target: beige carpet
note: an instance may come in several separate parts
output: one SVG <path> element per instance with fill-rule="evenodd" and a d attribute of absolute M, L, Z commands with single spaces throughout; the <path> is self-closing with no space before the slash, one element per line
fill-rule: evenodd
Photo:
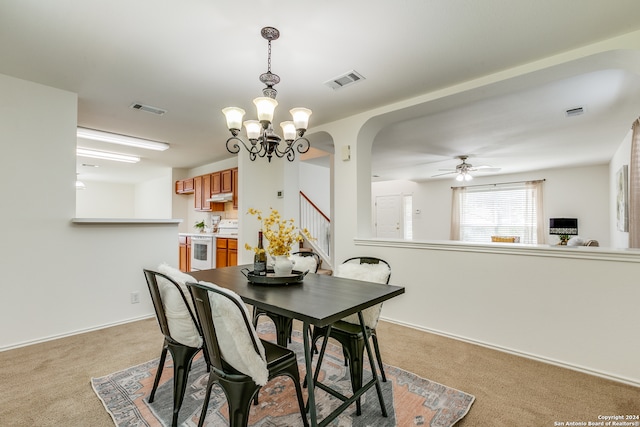
<path fill-rule="evenodd" d="M 472 394 L 477 398 L 468 414 L 458 425 L 463 427 L 506 426 L 553 426 L 555 421 L 596 421 L 598 415 L 640 414 L 640 389 L 580 373 L 388 323 L 381 322 L 378 331 L 384 361 L 429 379 Z M 90 379 L 159 357 L 162 341 L 156 320 L 149 319 L 133 323 L 0 353 L 0 425 L 5 426 L 75 426 L 112 427 L 113 423 L 91 388 Z"/>

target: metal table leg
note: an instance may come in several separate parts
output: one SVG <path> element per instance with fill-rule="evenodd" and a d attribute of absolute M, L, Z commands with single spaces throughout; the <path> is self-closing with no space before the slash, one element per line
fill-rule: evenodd
<path fill-rule="evenodd" d="M 311 340 L 310 326 L 308 322 L 303 322 L 302 339 L 303 339 L 306 370 L 306 377 L 308 396 L 308 401 L 307 405 L 309 409 L 310 425 L 312 427 L 318 427 L 315 399 L 313 375 L 312 365 Z"/>

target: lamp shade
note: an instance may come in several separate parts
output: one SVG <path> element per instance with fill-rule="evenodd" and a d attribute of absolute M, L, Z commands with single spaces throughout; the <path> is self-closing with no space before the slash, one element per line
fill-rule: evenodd
<path fill-rule="evenodd" d="M 291 121 L 286 121 L 281 123 L 280 122 L 281 129 L 282 128 L 285 141 L 292 141 L 295 139 L 296 135 L 296 128 L 293 122 Z"/>
<path fill-rule="evenodd" d="M 307 130 L 309 118 L 312 113 L 311 109 L 303 108 L 294 108 L 290 110 L 290 112 L 293 118 L 293 121 L 296 129 L 302 129 Z"/>
<path fill-rule="evenodd" d="M 272 122 L 275 109 L 278 103 L 275 99 L 267 97 L 261 97 L 253 99 L 253 101 L 257 109 L 258 121 L 265 121 Z"/>
<path fill-rule="evenodd" d="M 226 107 L 222 111 L 226 118 L 228 129 L 240 129 L 241 127 L 243 117 L 245 113 L 243 109 L 235 107 Z"/>
<path fill-rule="evenodd" d="M 247 134 L 247 138 L 251 139 L 249 140 L 254 140 L 259 138 L 262 128 L 261 124 L 258 121 L 254 120 L 249 120 L 244 122 L 245 129 Z"/>
<path fill-rule="evenodd" d="M 550 218 L 549 233 L 553 235 L 577 235 L 578 231 L 577 218 Z"/>

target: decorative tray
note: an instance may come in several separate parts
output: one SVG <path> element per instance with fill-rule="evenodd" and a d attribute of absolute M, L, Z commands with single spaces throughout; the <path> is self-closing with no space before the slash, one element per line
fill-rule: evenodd
<path fill-rule="evenodd" d="M 304 272 L 293 270 L 291 274 L 286 276 L 275 276 L 274 271 L 269 269 L 267 271 L 267 275 L 263 276 L 255 275 L 252 271 L 247 268 L 244 268 L 240 271 L 247 277 L 248 281 L 254 284 L 265 285 L 285 285 L 301 283 L 308 272 L 309 271 Z"/>

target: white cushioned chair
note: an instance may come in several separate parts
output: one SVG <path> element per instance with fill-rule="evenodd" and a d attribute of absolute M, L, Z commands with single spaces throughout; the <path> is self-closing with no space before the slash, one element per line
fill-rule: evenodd
<path fill-rule="evenodd" d="M 245 305 L 238 295 L 232 291 L 207 282 L 193 283 L 189 282 L 188 285 L 194 301 L 196 314 L 203 333 L 204 345 L 209 355 L 209 363 L 210 373 L 200 419 L 198 425 L 202 426 L 206 417 L 207 409 L 212 387 L 216 383 L 223 389 L 227 399 L 231 427 L 243 427 L 247 426 L 252 400 L 257 399 L 260 388 L 270 380 L 281 375 L 289 376 L 293 382 L 302 419 L 304 425 L 308 426 L 300 382 L 296 354 L 287 348 L 259 339 L 252 325 Z"/>
<path fill-rule="evenodd" d="M 172 426 L 177 426 L 178 414 L 183 400 L 190 368 L 194 357 L 202 348 L 202 340 L 200 330 L 195 315 L 190 295 L 186 286 L 186 280 L 195 280 L 190 276 L 168 265 L 162 265 L 158 268 L 161 272 L 143 269 L 161 331 L 164 336 L 164 342 L 157 371 L 148 401 L 153 402 L 166 359 L 167 351 L 171 353 L 174 365 L 173 404 Z M 205 351 L 204 356 L 208 358 Z"/>
<path fill-rule="evenodd" d="M 354 392 L 362 387 L 364 346 L 365 339 L 357 314 L 352 314 L 331 325 L 330 337 L 338 341 L 342 346 L 345 359 L 345 364 L 349 365 L 352 387 Z M 348 259 L 336 268 L 333 276 L 365 281 L 362 286 L 366 286 L 366 282 L 372 282 L 388 284 L 391 273 L 390 265 L 384 260 L 373 257 L 356 257 Z M 381 357 L 375 328 L 376 328 L 381 311 L 382 303 L 362 311 L 363 318 L 368 336 L 372 337 L 376 357 L 383 381 L 387 382 Z M 327 329 L 315 327 L 313 331 L 312 342 L 314 346 L 317 340 L 326 335 Z M 356 401 L 357 415 L 361 415 L 360 399 Z"/>

